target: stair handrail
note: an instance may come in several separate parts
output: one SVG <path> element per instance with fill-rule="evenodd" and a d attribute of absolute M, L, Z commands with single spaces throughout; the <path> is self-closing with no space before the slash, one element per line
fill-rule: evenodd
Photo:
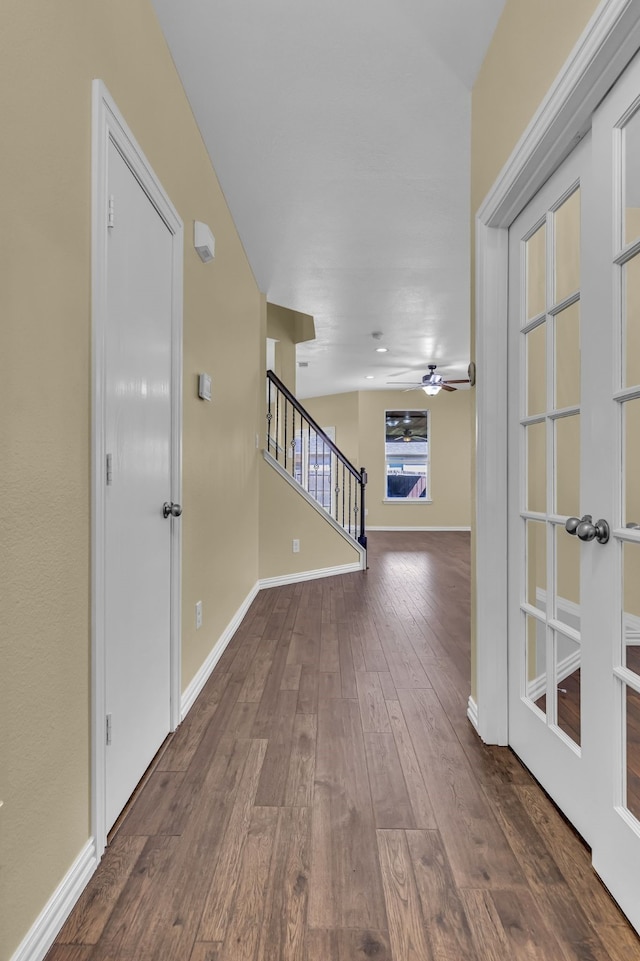
<path fill-rule="evenodd" d="M 361 473 L 348 459 L 317 423 L 300 402 L 277 376 L 272 370 L 267 370 L 267 378 L 284 394 L 286 398 L 298 412 L 298 413 L 308 421 L 315 432 L 320 436 L 323 441 L 354 476 L 357 480 L 361 481 Z"/>
<path fill-rule="evenodd" d="M 295 396 L 272 370 L 267 370 L 267 379 L 294 409 L 309 425 L 325 446 L 329 448 L 336 458 L 353 477 L 358 485 L 360 493 L 360 507 L 354 507 L 354 511 L 359 514 L 359 528 L 360 532 L 358 536 L 352 535 L 366 551 L 367 542 L 365 520 L 365 490 L 368 478 L 365 468 L 357 469 L 336 445 L 304 407 Z M 269 430 L 267 437 L 269 450 L 272 439 L 277 449 L 279 445 L 277 439 L 272 437 Z M 270 411 L 267 416 L 271 417 Z"/>

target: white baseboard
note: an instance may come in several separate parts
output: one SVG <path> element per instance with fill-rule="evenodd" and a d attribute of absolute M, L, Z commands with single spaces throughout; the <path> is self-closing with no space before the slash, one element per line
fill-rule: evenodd
<path fill-rule="evenodd" d="M 363 569 L 361 563 L 355 561 L 354 563 L 321 569 L 300 572 L 261 579 L 259 582 L 260 589 L 282 586 L 320 578 L 361 571 Z"/>
<path fill-rule="evenodd" d="M 559 685 L 581 667 L 581 657 L 580 650 L 578 650 L 557 663 L 557 668 L 556 680 Z M 526 696 L 531 700 L 535 702 L 546 693 L 547 678 L 546 673 L 540 675 L 527 683 Z"/>
<path fill-rule="evenodd" d="M 183 693 L 181 698 L 180 717 L 182 722 L 209 678 L 214 668 L 239 626 L 256 596 L 261 586 L 261 582 L 255 584 L 215 644 L 209 655 Z"/>
<path fill-rule="evenodd" d="M 470 695 L 468 699 L 467 716 L 472 725 L 479 735 L 478 711 L 478 707 L 474 698 Z"/>
<path fill-rule="evenodd" d="M 98 866 L 98 859 L 96 855 L 95 841 L 92 837 L 85 845 L 12 957 L 10 961 L 42 961 L 51 947 L 55 939 L 79 897 Z"/>
<path fill-rule="evenodd" d="M 384 532 L 460 532 L 471 532 L 471 526 L 377 526 L 367 525 L 366 532 L 373 532 L 377 531 Z"/>

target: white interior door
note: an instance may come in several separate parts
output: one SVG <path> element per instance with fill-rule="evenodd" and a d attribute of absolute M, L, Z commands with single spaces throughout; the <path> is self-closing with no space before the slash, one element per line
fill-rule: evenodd
<path fill-rule="evenodd" d="M 587 509 L 611 524 L 610 542 L 593 550 L 593 544 L 583 545 L 590 559 L 585 573 L 587 589 L 593 591 L 588 612 L 592 627 L 593 664 L 588 697 L 597 701 L 597 724 L 593 727 L 594 782 L 599 818 L 598 835 L 593 844 L 593 864 L 635 927 L 640 931 L 640 450 L 640 60 L 637 56 L 595 113 L 593 121 L 593 165 L 597 180 L 585 233 L 585 257 L 594 267 L 585 283 L 585 319 L 591 338 L 585 346 L 585 361 L 593 375 L 588 462 L 584 466 L 590 488 Z"/>
<path fill-rule="evenodd" d="M 594 114 L 591 135 L 576 149 L 512 225 L 510 232 L 509 352 L 510 445 L 509 742 L 592 847 L 593 865 L 634 926 L 640 931 L 640 495 L 640 59 L 633 62 Z"/>
<path fill-rule="evenodd" d="M 509 737 L 511 745 L 584 836 L 590 841 L 596 813 L 588 798 L 589 770 L 584 758 L 585 720 L 581 688 L 583 680 L 583 628 L 580 542 L 565 532 L 565 521 L 581 508 L 580 454 L 585 400 L 581 383 L 581 216 L 590 168 L 590 141 L 587 137 L 531 202 L 510 228 L 509 344 L 510 556 L 509 693 Z"/>
<path fill-rule="evenodd" d="M 108 192 L 112 202 L 113 216 L 107 239 L 107 310 L 105 340 L 106 378 L 106 448 L 109 466 L 105 508 L 105 685 L 108 732 L 106 754 L 106 829 L 113 824 L 170 729 L 171 518 L 163 518 L 163 503 L 171 500 L 171 400 L 172 234 L 116 146 L 110 140 L 108 150 Z"/>

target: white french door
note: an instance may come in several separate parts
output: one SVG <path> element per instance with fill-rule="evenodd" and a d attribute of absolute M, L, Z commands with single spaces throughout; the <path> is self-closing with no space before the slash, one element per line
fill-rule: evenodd
<path fill-rule="evenodd" d="M 591 153 L 588 137 L 537 195 L 510 228 L 510 411 L 510 568 L 510 743 L 584 836 L 591 839 L 593 813 L 587 800 L 589 775 L 583 756 L 584 716 L 581 694 L 583 675 L 583 632 L 580 542 L 565 532 L 565 521 L 580 510 L 580 437 L 585 415 L 580 373 L 581 301 L 580 226 Z"/>
<path fill-rule="evenodd" d="M 640 452 L 640 59 L 636 57 L 596 112 L 593 119 L 594 171 L 599 175 L 586 232 L 585 255 L 596 267 L 585 285 L 590 340 L 585 346 L 585 360 L 593 374 L 591 443 L 582 469 L 590 473 L 588 503 L 611 523 L 611 539 L 606 546 L 590 554 L 586 576 L 587 588 L 593 591 L 588 614 L 592 620 L 592 681 L 588 695 L 597 704 L 592 734 L 597 775 L 594 785 L 598 806 L 598 837 L 593 846 L 593 864 L 635 927 L 640 930 Z"/>
<path fill-rule="evenodd" d="M 592 847 L 594 866 L 635 927 L 640 930 L 640 548 L 640 61 L 634 61 L 595 113 L 591 132 L 511 225 L 509 247 L 509 517 L 509 739 L 512 746 Z"/>

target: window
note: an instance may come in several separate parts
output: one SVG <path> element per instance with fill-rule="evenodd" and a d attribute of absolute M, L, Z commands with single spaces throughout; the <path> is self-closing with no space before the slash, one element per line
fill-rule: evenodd
<path fill-rule="evenodd" d="M 429 410 L 395 411 L 385 411 L 385 448 L 386 500 L 401 501 L 428 500 L 430 496 L 429 451 Z"/>

